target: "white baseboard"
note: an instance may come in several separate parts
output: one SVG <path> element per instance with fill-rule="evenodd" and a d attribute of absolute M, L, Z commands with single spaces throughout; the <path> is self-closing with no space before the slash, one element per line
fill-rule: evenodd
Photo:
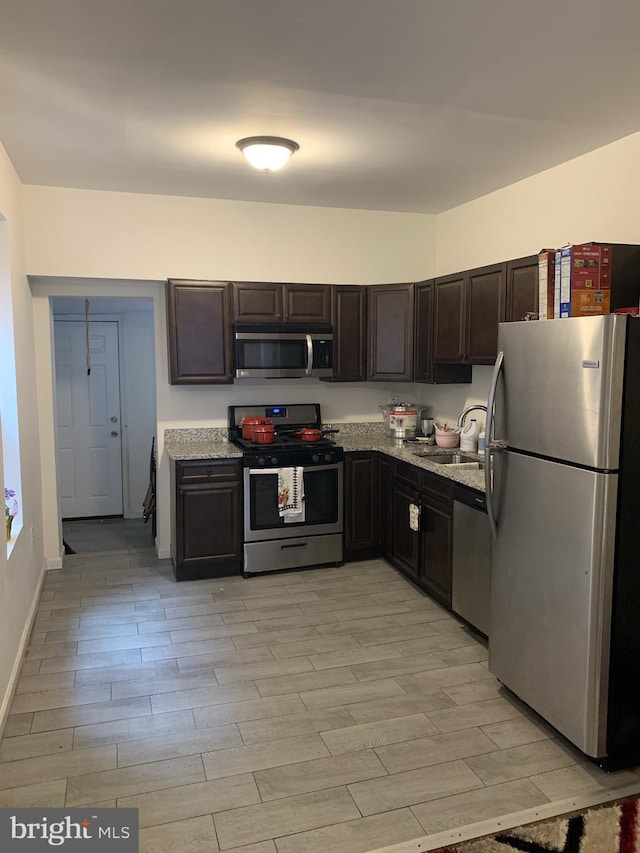
<path fill-rule="evenodd" d="M 169 559 L 171 556 L 171 552 L 170 548 L 159 548 L 156 541 L 155 549 L 156 547 L 156 552 L 158 559 Z"/>
<path fill-rule="evenodd" d="M 2 737 L 19 677 L 24 656 L 27 649 L 40 598 L 45 573 L 48 569 L 47 563 L 56 561 L 46 561 L 42 566 L 38 582 L 34 594 L 27 619 L 24 628 L 7 687 L 0 706 L 0 738 Z"/>

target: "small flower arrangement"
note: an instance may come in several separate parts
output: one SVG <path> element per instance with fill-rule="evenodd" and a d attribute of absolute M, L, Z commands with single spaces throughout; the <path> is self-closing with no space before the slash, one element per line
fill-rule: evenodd
<path fill-rule="evenodd" d="M 11 540 L 11 529 L 13 520 L 19 511 L 18 503 L 15 497 L 15 491 L 5 487 L 5 501 L 6 523 L 6 529 L 7 541 Z"/>

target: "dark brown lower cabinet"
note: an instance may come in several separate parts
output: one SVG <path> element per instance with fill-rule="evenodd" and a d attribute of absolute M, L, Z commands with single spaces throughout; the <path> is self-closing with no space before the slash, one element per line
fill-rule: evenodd
<path fill-rule="evenodd" d="M 172 557 L 176 581 L 191 580 L 241 574 L 243 562 L 242 527 L 242 471 L 240 462 L 233 460 L 196 460 L 187 462 L 177 461 L 172 463 Z"/>
<path fill-rule="evenodd" d="M 396 462 L 393 489 L 393 529 L 392 562 L 412 579 L 417 580 L 419 572 L 420 552 L 420 532 L 412 529 L 410 525 L 410 506 L 414 504 L 419 507 L 420 499 L 418 485 L 420 469 L 415 466 L 400 462 Z"/>
<path fill-rule="evenodd" d="M 381 555 L 389 560 L 392 554 L 393 540 L 393 487 L 394 463 L 391 458 L 383 454 L 378 454 L 379 510 L 379 543 Z"/>
<path fill-rule="evenodd" d="M 345 467 L 344 502 L 345 506 L 344 543 L 344 559 L 348 561 L 373 558 L 379 554 L 379 483 L 377 454 L 370 452 L 354 452 L 346 454 Z"/>
<path fill-rule="evenodd" d="M 383 453 L 358 452 L 346 454 L 345 477 L 345 561 L 383 556 L 439 603 L 450 609 L 451 599 L 453 532 L 453 481 L 387 456 Z M 419 530 L 412 529 L 410 522 L 410 504 L 419 506 L 420 517 Z"/>
<path fill-rule="evenodd" d="M 452 504 L 439 500 L 427 495 L 423 495 L 422 504 L 422 523 L 420 565 L 418 581 L 421 587 L 431 596 L 449 609 L 451 605 L 452 563 L 452 543 L 453 519 Z"/>

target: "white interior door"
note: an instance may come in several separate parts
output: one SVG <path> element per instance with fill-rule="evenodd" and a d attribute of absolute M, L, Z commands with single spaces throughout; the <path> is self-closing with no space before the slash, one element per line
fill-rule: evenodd
<path fill-rule="evenodd" d="M 79 321 L 56 321 L 54 325 L 56 378 L 57 423 L 58 487 L 62 517 L 69 518 L 123 515 L 122 478 L 122 452 L 118 344 L 118 324 L 112 321 L 89 323 L 90 374 L 87 375 L 86 323 Z"/>

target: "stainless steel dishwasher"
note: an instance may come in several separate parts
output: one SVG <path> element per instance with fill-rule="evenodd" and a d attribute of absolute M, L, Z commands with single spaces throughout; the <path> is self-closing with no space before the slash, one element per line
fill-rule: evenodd
<path fill-rule="evenodd" d="M 454 488 L 453 521 L 452 607 L 453 611 L 486 636 L 489 636 L 490 620 L 491 550 L 491 531 L 486 508 L 485 494 L 457 484 Z"/>

